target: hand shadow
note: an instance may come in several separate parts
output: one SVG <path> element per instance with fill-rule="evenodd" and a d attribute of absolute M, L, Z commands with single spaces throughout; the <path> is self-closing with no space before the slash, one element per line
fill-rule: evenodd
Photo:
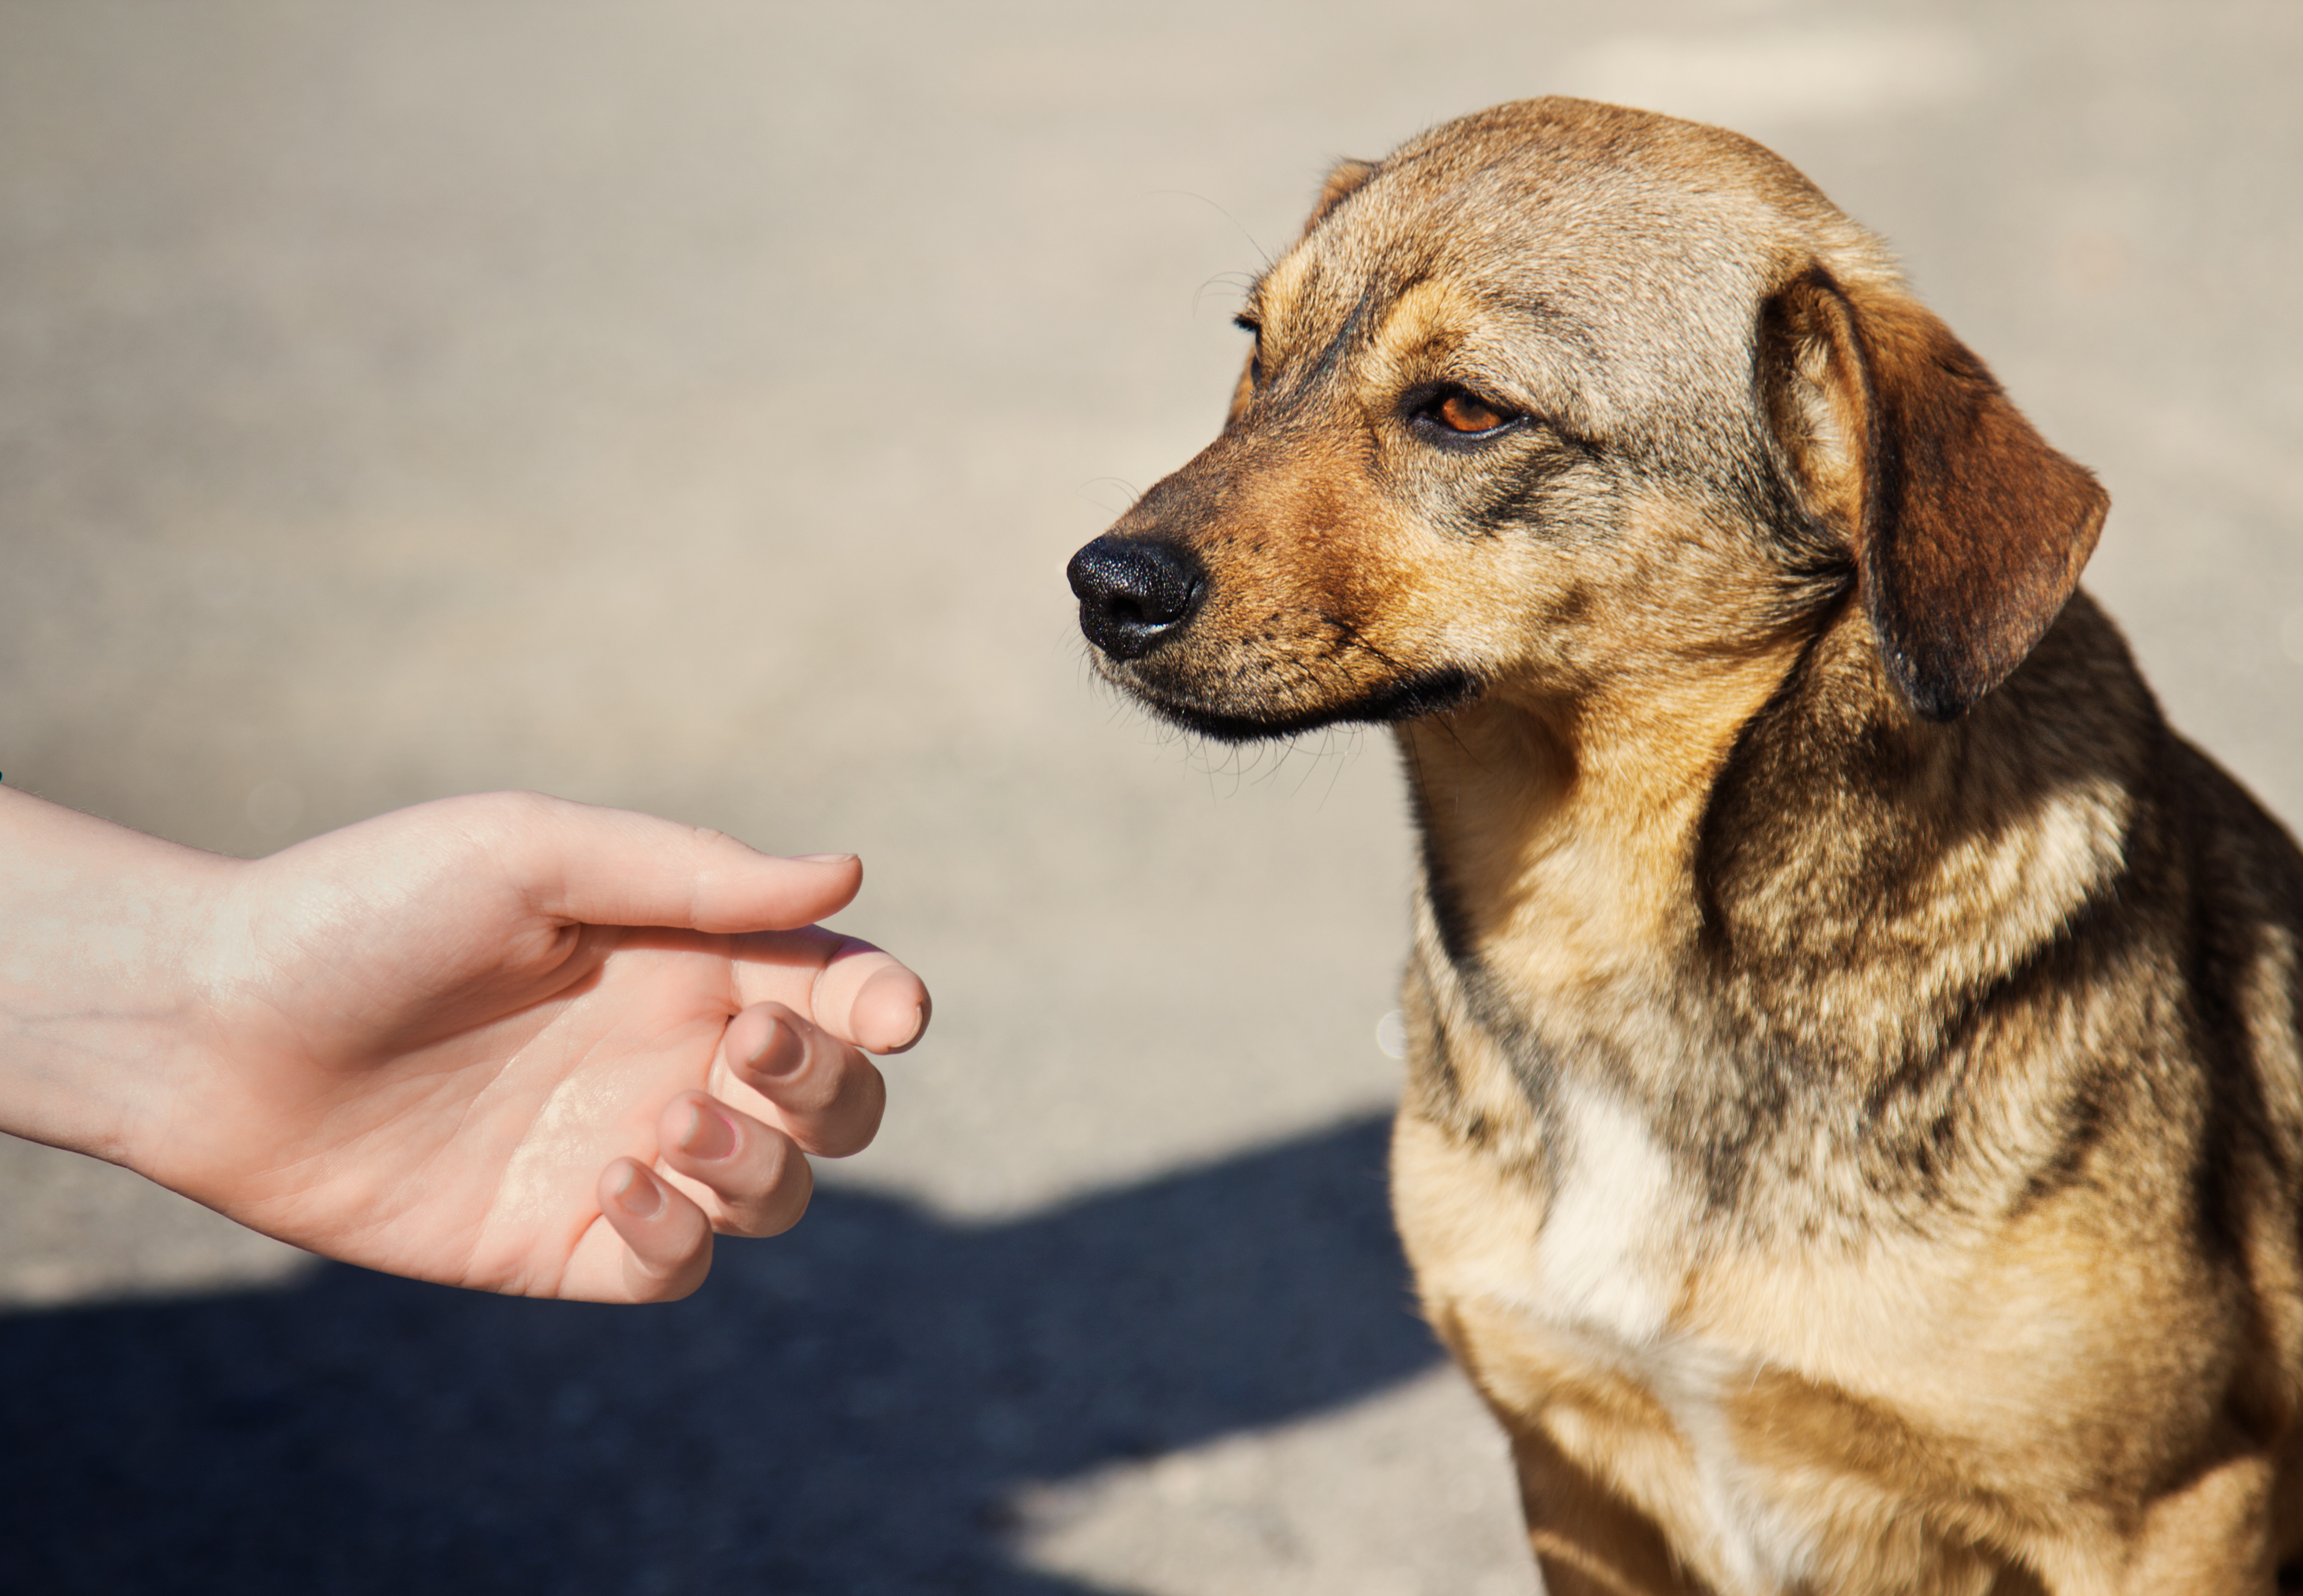
<path fill-rule="evenodd" d="M 671 1307 L 632 1309 L 502 1300 L 327 1266 L 289 1290 L 24 1314 L 0 1322 L 8 1378 L 0 1398 L 0 1587 L 38 1592 L 638 1592 L 1087 1596 L 1087 1587 L 1021 1567 L 1008 1543 L 1009 1501 L 1018 1488 L 1340 1406 L 1419 1373 L 1440 1355 L 1413 1312 L 1384 1198 L 1382 1123 L 1366 1119 L 1004 1223 L 953 1225 L 898 1200 L 826 1188 L 797 1230 L 768 1243 L 721 1244 L 713 1278 L 697 1297 Z"/>

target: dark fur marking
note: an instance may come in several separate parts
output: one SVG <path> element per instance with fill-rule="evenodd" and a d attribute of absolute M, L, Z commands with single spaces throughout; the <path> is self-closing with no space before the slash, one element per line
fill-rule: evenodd
<path fill-rule="evenodd" d="M 1464 1097 L 1461 1076 L 1455 1065 L 1445 1027 L 1436 1028 L 1431 1053 L 1411 1067 L 1408 1085 L 1408 1102 L 1413 1110 L 1457 1138 L 1484 1150 L 1492 1146 L 1495 1130 L 1484 1113 L 1472 1109 Z"/>
<path fill-rule="evenodd" d="M 1547 428 L 1533 443 L 1523 446 L 1525 455 L 1519 470 L 1496 481 L 1488 492 L 1460 511 L 1460 524 L 1474 536 L 1494 536 L 1519 528 L 1543 535 L 1542 502 L 1548 490 L 1582 459 L 1579 452 Z"/>
<path fill-rule="evenodd" d="M 1712 962 L 1715 981 L 1731 967 L 1734 956 L 1732 931 L 1723 908 L 1722 892 L 1741 843 L 1740 815 L 1733 814 L 1769 755 L 1763 741 L 1767 730 L 1787 720 L 1794 705 L 1808 693 L 1814 655 L 1826 631 L 1819 626 L 1767 701 L 1739 727 L 1707 797 L 1696 827 L 1691 886 L 1698 910 L 1698 947 Z"/>
<path fill-rule="evenodd" d="M 2059 1132 L 2054 1153 L 2030 1175 L 2005 1214 L 2010 1220 L 2018 1219 L 2081 1182 L 2097 1149 L 2102 1145 L 2113 1119 L 2106 1099 L 2112 1094 L 2112 1084 L 2101 1076 L 2090 1076 L 2063 1099 L 2057 1110 Z"/>
<path fill-rule="evenodd" d="M 2208 1094 L 2190 1179 L 2194 1230 L 2205 1256 L 2220 1262 L 2240 1262 L 2247 1251 L 2245 1217 L 2251 1195 L 2240 1178 L 2246 1165 L 2264 1161 L 2275 1170 L 2280 1161 L 2262 1131 L 2269 1118 L 2259 1082 L 2248 1064 L 2252 1049 L 2241 1002 L 2230 988 L 2232 974 L 2256 967 L 2256 950 L 2231 947 L 2231 927 L 2219 910 L 2231 887 L 2212 855 L 2212 839 L 2199 834 L 2198 812 L 2189 811 L 2184 840 L 2192 867 L 2189 982 L 2198 1051 L 2217 1089 Z"/>
<path fill-rule="evenodd" d="M 1362 291 L 1343 325 L 1325 346 L 1298 385 L 1299 389 L 1305 392 L 1322 384 L 1333 376 L 1341 364 L 1345 351 L 1354 343 L 1363 326 L 1373 300 L 1374 291 L 1371 287 Z"/>
<path fill-rule="evenodd" d="M 1446 958 L 1460 971 L 1475 961 L 1469 919 L 1462 905 L 1459 891 L 1439 855 L 1435 829 L 1426 810 L 1429 799 L 1422 783 L 1411 783 L 1410 797 L 1418 811 L 1418 840 L 1427 897 Z"/>

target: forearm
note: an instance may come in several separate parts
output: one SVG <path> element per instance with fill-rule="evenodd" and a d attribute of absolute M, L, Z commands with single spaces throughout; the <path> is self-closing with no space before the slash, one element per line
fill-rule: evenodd
<path fill-rule="evenodd" d="M 189 975 L 215 888 L 239 863 L 156 839 L 0 787 L 0 1130 L 126 1164 L 169 1097 L 163 1086 L 189 1050 L 201 999 Z"/>

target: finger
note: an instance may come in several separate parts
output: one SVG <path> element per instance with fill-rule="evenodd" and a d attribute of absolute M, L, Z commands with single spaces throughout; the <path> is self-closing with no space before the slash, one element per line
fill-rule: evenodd
<path fill-rule="evenodd" d="M 885 1081 L 868 1058 L 780 1003 L 763 1002 L 747 1009 L 730 1023 L 722 1041 L 722 1060 L 732 1077 L 769 1100 L 789 1136 L 806 1152 L 833 1157 L 847 1156 L 868 1145 L 879 1127 L 886 1099 Z"/>
<path fill-rule="evenodd" d="M 875 1053 L 900 1052 L 915 1044 L 924 1032 L 932 1012 L 932 1001 L 922 979 L 890 955 L 872 944 L 845 937 L 816 978 L 809 1001 L 814 1021 L 838 1036 Z"/>
<path fill-rule="evenodd" d="M 601 1176 L 596 1191 L 603 1215 L 624 1242 L 623 1280 L 631 1300 L 637 1302 L 673 1301 L 688 1296 L 701 1285 L 711 1267 L 713 1233 L 701 1209 L 688 1197 L 631 1158 L 612 1161 Z"/>
<path fill-rule="evenodd" d="M 531 794 L 500 794 L 453 801 L 475 811 L 471 823 L 490 838 L 533 905 L 542 913 L 573 923 L 692 928 L 713 933 L 796 928 L 822 919 L 851 901 L 862 883 L 862 863 L 851 854 L 786 858 L 763 854 L 722 833 L 634 812 L 603 808 Z"/>
<path fill-rule="evenodd" d="M 667 1105 L 659 1129 L 663 1161 L 673 1172 L 700 1183 L 713 1196 L 711 1224 L 718 1233 L 755 1237 L 780 1235 L 800 1220 L 813 1192 L 813 1172 L 790 1137 L 701 1092 L 689 1092 Z"/>

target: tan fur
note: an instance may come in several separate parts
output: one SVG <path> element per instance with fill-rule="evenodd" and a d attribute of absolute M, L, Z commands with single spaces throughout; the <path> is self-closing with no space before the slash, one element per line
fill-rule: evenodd
<path fill-rule="evenodd" d="M 2297 1238 L 2303 1173 L 2303 859 L 2274 822 L 2165 726 L 2113 626 L 2075 586 L 2105 509 L 2095 480 L 2040 440 L 1973 354 L 1906 292 L 1881 248 L 1776 157 L 1731 133 L 1584 102 L 1545 99 L 1482 112 L 1331 175 L 1303 237 L 1249 295 L 1257 349 L 1220 436 L 1074 562 L 1084 625 L 1107 674 L 1168 718 L 1222 738 L 1275 735 L 1343 719 L 1395 725 L 1424 840 L 1405 1005 L 1412 1063 L 1394 1150 L 1397 1216 L 1428 1316 L 1511 1431 L 1532 1543 L 1552 1592 L 2262 1593 L 2303 1542 L 2303 1266 Z"/>

